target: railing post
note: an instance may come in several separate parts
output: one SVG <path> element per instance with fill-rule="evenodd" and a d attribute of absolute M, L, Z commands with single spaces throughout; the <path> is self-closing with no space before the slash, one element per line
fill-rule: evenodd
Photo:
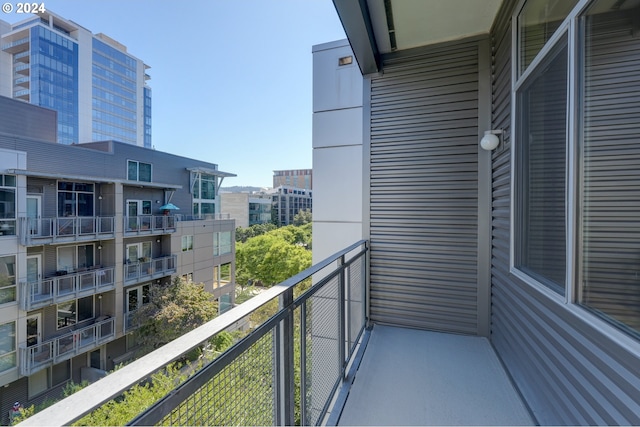
<path fill-rule="evenodd" d="M 294 424 L 294 337 L 293 312 L 291 306 L 293 302 L 293 286 L 282 294 L 279 298 L 280 309 L 285 309 L 289 307 L 288 315 L 280 322 L 278 330 L 279 338 L 276 342 L 280 346 L 275 350 L 279 356 L 277 361 L 278 365 L 276 371 L 277 376 L 276 399 L 276 408 L 277 414 L 276 421 L 277 425 L 281 425 L 290 426 Z"/>
<path fill-rule="evenodd" d="M 343 376 L 345 373 L 344 367 L 345 365 L 345 324 L 346 326 L 345 317 L 345 266 L 344 268 L 345 261 L 345 257 L 343 254 L 338 261 L 338 268 L 340 268 L 339 281 L 338 311 L 339 319 L 338 343 L 339 355 L 339 371 Z"/>

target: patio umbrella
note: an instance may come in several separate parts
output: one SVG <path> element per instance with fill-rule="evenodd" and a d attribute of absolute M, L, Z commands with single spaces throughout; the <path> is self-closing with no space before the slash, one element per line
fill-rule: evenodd
<path fill-rule="evenodd" d="M 172 203 L 167 203 L 166 205 L 162 205 L 159 209 L 162 211 L 178 211 L 181 209 Z"/>
<path fill-rule="evenodd" d="M 175 205 L 171 203 L 167 203 L 159 208 L 159 210 L 179 210 L 180 208 Z"/>

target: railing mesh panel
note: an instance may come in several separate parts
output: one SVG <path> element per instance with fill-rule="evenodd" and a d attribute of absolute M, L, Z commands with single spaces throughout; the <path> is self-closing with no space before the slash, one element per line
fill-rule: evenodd
<path fill-rule="evenodd" d="M 273 362 L 275 358 L 274 351 L 274 333 L 272 331 L 261 338 L 233 361 L 163 419 L 158 425 L 240 425 L 253 426 L 274 424 L 274 369 Z"/>
<path fill-rule="evenodd" d="M 339 291 L 339 279 L 336 277 L 309 299 L 307 306 L 308 317 L 307 322 L 308 333 L 311 339 L 307 341 L 306 356 L 310 374 L 307 380 L 308 388 L 307 402 L 311 405 L 307 412 L 308 425 L 317 425 L 323 408 L 331 394 L 340 372 L 339 349 L 339 313 L 338 309 Z"/>
<path fill-rule="evenodd" d="M 364 280 L 364 257 L 360 257 L 349 266 L 348 275 L 348 280 L 347 284 L 348 288 L 348 307 L 349 313 L 347 316 L 349 329 L 347 337 L 350 350 L 352 349 L 358 336 L 359 331 L 364 327 L 364 288 L 363 284 Z"/>

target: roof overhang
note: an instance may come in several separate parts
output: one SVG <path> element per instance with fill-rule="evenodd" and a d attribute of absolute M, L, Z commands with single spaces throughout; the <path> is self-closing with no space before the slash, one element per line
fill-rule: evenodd
<path fill-rule="evenodd" d="M 12 169 L 7 172 L 12 174 L 25 176 L 61 180 L 102 183 L 119 183 L 125 185 L 149 188 L 155 188 L 175 190 L 183 188 L 183 186 L 179 185 L 153 182 L 135 181 L 82 175 L 51 173 L 18 169 Z"/>
<path fill-rule="evenodd" d="M 381 73 L 384 57 L 395 52 L 489 33 L 502 0 L 332 0 L 363 75 Z"/>
<path fill-rule="evenodd" d="M 186 168 L 188 171 L 196 173 L 202 173 L 219 176 L 220 177 L 235 177 L 238 175 L 231 173 L 225 172 L 214 169 L 203 167 L 193 167 L 191 168 Z"/>

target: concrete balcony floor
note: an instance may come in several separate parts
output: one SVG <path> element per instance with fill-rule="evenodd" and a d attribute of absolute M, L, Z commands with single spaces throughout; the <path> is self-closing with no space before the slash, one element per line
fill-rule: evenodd
<path fill-rule="evenodd" d="M 509 379 L 489 341 L 485 338 L 424 331 L 394 327 L 375 325 L 337 425 L 535 425 L 528 411 Z"/>

